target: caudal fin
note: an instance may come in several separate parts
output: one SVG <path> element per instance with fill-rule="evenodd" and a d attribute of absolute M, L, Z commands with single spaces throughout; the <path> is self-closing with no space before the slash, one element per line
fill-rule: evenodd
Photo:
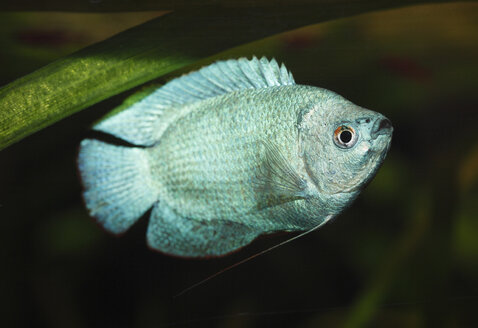
<path fill-rule="evenodd" d="M 79 170 L 84 187 L 84 199 L 90 214 L 97 219 L 106 230 L 116 234 L 124 232 L 140 218 L 154 203 L 157 199 L 157 191 L 153 184 L 146 151 L 142 148 L 118 146 L 91 139 L 85 139 L 81 143 L 78 159 Z"/>

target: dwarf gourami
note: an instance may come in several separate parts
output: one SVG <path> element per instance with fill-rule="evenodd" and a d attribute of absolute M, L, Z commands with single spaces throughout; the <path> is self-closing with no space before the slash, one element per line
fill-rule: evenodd
<path fill-rule="evenodd" d="M 291 73 L 283 65 L 279 66 L 275 60 L 244 59 L 220 61 L 171 81 L 121 112 L 96 124 L 93 129 L 109 134 L 128 142 L 131 146 L 117 145 L 94 139 L 86 139 L 81 142 L 78 163 L 84 190 L 84 198 L 88 211 L 107 230 L 116 234 L 123 233 L 151 208 L 146 240 L 150 247 L 168 254 L 190 257 L 221 256 L 246 245 L 260 235 L 281 231 L 306 231 L 323 224 L 346 208 L 373 177 L 382 163 L 390 146 L 393 129 L 389 120 L 381 114 L 360 107 L 331 91 L 321 88 L 296 84 Z"/>

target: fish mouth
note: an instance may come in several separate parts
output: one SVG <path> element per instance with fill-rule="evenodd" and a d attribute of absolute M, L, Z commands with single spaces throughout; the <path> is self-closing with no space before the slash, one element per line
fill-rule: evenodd
<path fill-rule="evenodd" d="M 370 135 L 372 139 L 376 139 L 381 135 L 391 136 L 393 132 L 393 127 L 391 122 L 387 117 L 383 117 L 376 120 L 372 128 L 371 133 Z"/>

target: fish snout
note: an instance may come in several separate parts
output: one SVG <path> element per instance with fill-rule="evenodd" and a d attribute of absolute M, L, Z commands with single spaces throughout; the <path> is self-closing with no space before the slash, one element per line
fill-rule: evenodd
<path fill-rule="evenodd" d="M 380 135 L 391 135 L 393 131 L 393 127 L 391 121 L 385 117 L 382 117 L 377 119 L 373 125 L 371 132 L 371 137 L 374 139 L 378 137 Z"/>

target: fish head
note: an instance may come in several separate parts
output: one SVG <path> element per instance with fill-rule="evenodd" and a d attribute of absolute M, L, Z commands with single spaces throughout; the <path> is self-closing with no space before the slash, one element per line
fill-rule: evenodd
<path fill-rule="evenodd" d="M 347 193 L 353 193 L 359 191 L 372 179 L 383 162 L 390 146 L 393 130 L 390 120 L 381 114 L 358 106 L 338 95 L 327 90 L 322 90 L 321 95 L 299 119 L 299 135 L 301 155 L 307 175 L 320 193 L 329 195 Z"/>

